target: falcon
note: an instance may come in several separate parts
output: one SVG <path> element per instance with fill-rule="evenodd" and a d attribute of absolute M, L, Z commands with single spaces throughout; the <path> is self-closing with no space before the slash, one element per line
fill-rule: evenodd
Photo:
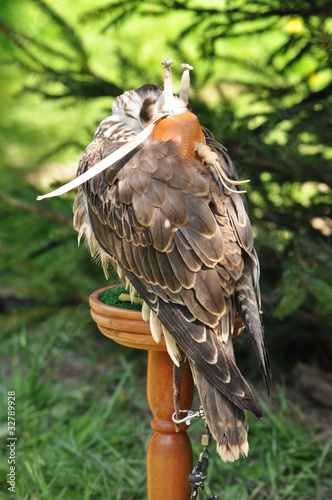
<path fill-rule="evenodd" d="M 215 140 L 211 132 L 200 125 L 188 102 L 190 65 L 184 64 L 180 95 L 173 94 L 171 68 L 172 60 L 166 60 L 164 64 L 164 87 L 151 83 L 126 92 L 115 99 L 111 115 L 102 121 L 95 132 L 93 140 L 81 155 L 78 172 L 82 179 L 74 205 L 74 226 L 79 234 L 79 241 L 84 235 L 92 256 L 100 259 L 106 272 L 109 264 L 115 267 L 121 279 L 128 282 L 143 300 L 143 318 L 150 321 L 152 335 L 157 343 L 164 334 L 168 352 L 177 369 L 181 370 L 184 359 L 188 359 L 208 425 L 217 445 L 217 450 L 223 461 L 233 461 L 248 453 L 246 410 L 261 418 L 262 413 L 252 392 L 236 364 L 232 339 L 247 327 L 268 390 L 271 371 L 260 314 L 259 263 L 253 244 L 253 233 L 246 209 L 246 202 L 236 170 L 224 147 Z"/>

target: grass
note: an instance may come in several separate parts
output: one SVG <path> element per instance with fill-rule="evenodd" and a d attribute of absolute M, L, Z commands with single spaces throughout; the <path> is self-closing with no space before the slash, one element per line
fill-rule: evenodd
<path fill-rule="evenodd" d="M 1 366 L 1 438 L 4 444 L 7 436 L 6 417 L 7 391 L 14 390 L 16 394 L 17 478 L 16 494 L 7 492 L 6 476 L 8 472 L 7 453 L 2 453 L 0 460 L 1 482 L 0 499 L 38 500 L 81 499 L 137 500 L 146 498 L 145 454 L 150 434 L 150 416 L 145 396 L 146 353 L 119 346 L 100 335 L 90 317 L 88 306 L 84 304 L 74 310 L 67 308 L 36 324 L 5 327 L 1 334 L 1 351 L 3 362 Z M 250 418 L 250 451 L 248 459 L 231 464 L 222 463 L 211 446 L 210 466 L 205 490 L 198 496 L 203 500 L 214 494 L 225 500 L 273 499 L 278 500 L 332 499 L 331 434 L 320 434 L 304 413 L 287 398 L 286 388 L 282 385 L 276 389 L 271 408 L 261 401 L 265 417 L 259 422 Z M 201 450 L 200 437 L 203 427 L 201 422 L 194 422 L 189 431 L 193 442 L 195 461 Z"/>
<path fill-rule="evenodd" d="M 281 384 L 275 392 L 273 404 L 270 408 L 262 399 L 258 398 L 264 413 L 264 417 L 260 422 L 249 417 L 250 423 L 249 438 L 250 448 L 248 458 L 231 464 L 223 464 L 219 462 L 218 457 L 214 453 L 211 462 L 212 471 L 205 495 L 219 494 L 221 500 L 247 500 L 251 499 L 296 500 L 322 499 L 326 500 L 332 498 L 332 473 L 330 465 L 331 461 L 332 436 L 331 431 L 327 436 L 319 435 L 313 425 L 309 424 L 301 410 L 287 399 L 285 388 Z M 195 444 L 195 453 L 199 452 L 199 447 Z"/>

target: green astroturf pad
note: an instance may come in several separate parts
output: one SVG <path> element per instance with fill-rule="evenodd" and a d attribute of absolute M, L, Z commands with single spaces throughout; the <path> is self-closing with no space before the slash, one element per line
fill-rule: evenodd
<path fill-rule="evenodd" d="M 108 290 L 100 295 L 99 300 L 103 303 L 111 306 L 116 307 L 141 311 L 142 307 L 140 304 L 133 304 L 130 302 L 123 302 L 119 301 L 119 295 L 123 293 L 128 294 L 129 290 L 124 287 L 121 286 Z"/>

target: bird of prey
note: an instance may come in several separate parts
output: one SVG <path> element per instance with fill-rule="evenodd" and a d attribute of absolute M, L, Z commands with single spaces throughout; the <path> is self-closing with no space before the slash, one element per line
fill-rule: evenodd
<path fill-rule="evenodd" d="M 110 262 L 123 280 L 127 280 L 143 299 L 143 317 L 150 320 L 152 334 L 157 343 L 164 334 L 168 351 L 176 366 L 180 366 L 184 357 L 188 359 L 208 425 L 216 443 L 218 452 L 224 461 L 233 461 L 248 452 L 246 409 L 260 418 L 261 411 L 251 390 L 236 364 L 233 349 L 233 338 L 246 327 L 250 335 L 267 388 L 271 372 L 260 315 L 259 264 L 253 244 L 253 233 L 246 209 L 246 201 L 234 166 L 224 146 L 215 141 L 211 132 L 202 126 L 190 109 L 188 98 L 190 65 L 184 64 L 180 95 L 173 94 L 170 66 L 173 60 L 163 62 L 165 68 L 164 87 L 149 83 L 135 90 L 127 91 L 115 99 L 111 115 L 100 123 L 92 141 L 82 154 L 79 162 L 78 175 L 84 174 L 107 157 L 114 158 L 122 146 L 133 144 L 129 149 L 122 149 L 115 162 L 80 185 L 74 206 L 74 224 L 80 238 L 84 235 L 92 255 L 100 257 L 105 270 Z M 145 137 L 133 142 L 144 130 L 149 134 Z"/>

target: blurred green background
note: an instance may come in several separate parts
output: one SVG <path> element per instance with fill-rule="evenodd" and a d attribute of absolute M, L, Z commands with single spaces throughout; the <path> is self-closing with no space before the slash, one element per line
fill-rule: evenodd
<path fill-rule="evenodd" d="M 325 466 L 331 447 L 331 435 L 313 425 L 307 428 L 306 408 L 294 406 L 294 367 L 300 362 L 331 372 L 332 343 L 331 332 L 332 269 L 331 248 L 332 220 L 330 214 L 331 197 L 332 17 L 330 1 L 232 0 L 124 1 L 2 0 L 0 13 L 1 82 L 0 105 L 1 151 L 0 216 L 0 302 L 2 398 L 3 416 L 0 435 L 6 439 L 6 402 L 9 389 L 17 392 L 18 469 L 16 498 L 23 499 L 92 498 L 145 499 L 144 455 L 149 435 L 149 413 L 144 394 L 146 355 L 114 345 L 99 334 L 89 315 L 88 296 L 92 291 L 117 281 L 113 274 L 107 283 L 100 268 L 92 260 L 83 245 L 77 249 L 77 236 L 72 227 L 72 206 L 75 193 L 37 203 L 35 197 L 74 177 L 79 156 L 91 140 L 99 122 L 111 113 L 112 99 L 124 91 L 149 83 L 163 84 L 162 61 L 172 57 L 175 90 L 179 89 L 182 61 L 193 65 L 190 99 L 193 111 L 228 149 L 242 179 L 248 177 L 248 211 L 252 221 L 261 268 L 262 307 L 268 345 L 273 363 L 275 400 L 270 409 L 262 402 L 267 415 L 264 425 L 253 422 L 249 461 L 225 466 L 215 457 L 211 488 L 223 498 L 332 498 L 332 475 Z M 260 390 L 260 376 L 245 332 L 236 343 L 238 364 Z M 323 407 L 313 409 L 315 424 L 329 417 Z M 4 478 L 8 467 L 5 456 L 0 463 Z M 3 494 L 7 499 L 7 487 L 2 477 Z"/>

